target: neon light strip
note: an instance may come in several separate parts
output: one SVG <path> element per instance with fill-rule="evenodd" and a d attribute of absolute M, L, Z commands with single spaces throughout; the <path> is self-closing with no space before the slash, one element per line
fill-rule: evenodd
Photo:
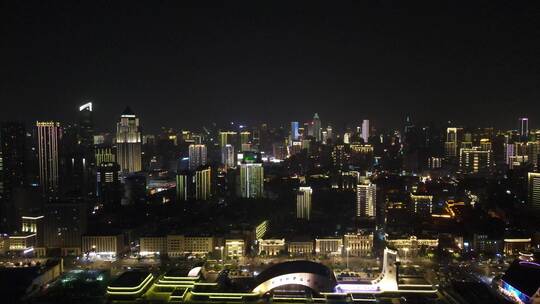
<path fill-rule="evenodd" d="M 173 280 L 195 280 L 200 278 L 200 276 L 194 277 L 184 277 L 186 276 L 181 277 L 167 276 L 163 276 L 164 279 Z"/>
<path fill-rule="evenodd" d="M 208 296 L 250 296 L 257 296 L 260 294 L 256 293 L 220 293 L 202 292 L 197 292 L 191 291 L 191 294 L 195 295 Z"/>
<path fill-rule="evenodd" d="M 184 285 L 168 284 L 163 284 L 157 283 L 152 286 L 159 287 L 166 287 L 183 288 L 191 288 L 194 286 L 190 285 Z"/>
<path fill-rule="evenodd" d="M 399 284 L 399 286 L 408 287 L 433 287 L 433 285 L 429 284 Z"/>
<path fill-rule="evenodd" d="M 134 287 L 114 287 L 108 286 L 107 289 L 114 290 L 134 290 L 139 289 L 149 281 L 153 278 L 153 276 L 152 274 L 148 274 L 148 276 L 138 285 Z"/>
<path fill-rule="evenodd" d="M 22 219 L 26 219 L 35 220 L 39 219 L 44 218 L 44 216 L 30 217 L 32 216 L 22 216 Z"/>
<path fill-rule="evenodd" d="M 133 291 L 111 291 L 107 290 L 107 294 L 114 295 L 132 295 L 139 294 L 150 284 L 151 280 L 148 280 L 139 290 Z"/>
<path fill-rule="evenodd" d="M 170 300 L 176 299 L 180 300 L 184 300 L 183 299 L 188 291 L 188 289 L 185 289 L 182 295 L 181 296 L 175 295 L 174 296 L 172 295 L 170 296 Z"/>
<path fill-rule="evenodd" d="M 527 261 L 520 261 L 519 264 L 522 265 L 531 265 L 533 266 L 540 267 L 540 264 L 538 263 Z"/>
<path fill-rule="evenodd" d="M 36 236 L 35 232 L 34 234 L 32 234 L 24 236 L 9 236 L 9 238 L 16 239 L 25 239 L 31 237 Z"/>
<path fill-rule="evenodd" d="M 167 284 L 189 284 L 191 286 L 195 285 L 195 282 L 185 281 L 173 281 L 163 280 L 159 280 L 158 283 Z"/>

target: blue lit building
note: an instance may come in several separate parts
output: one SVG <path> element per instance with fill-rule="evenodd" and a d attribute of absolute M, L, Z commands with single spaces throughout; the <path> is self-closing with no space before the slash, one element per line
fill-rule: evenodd
<path fill-rule="evenodd" d="M 527 260 L 522 258 L 513 262 L 499 282 L 499 291 L 516 303 L 523 303 L 527 304 L 532 303 L 540 303 L 540 263 L 536 262 L 531 259 Z"/>

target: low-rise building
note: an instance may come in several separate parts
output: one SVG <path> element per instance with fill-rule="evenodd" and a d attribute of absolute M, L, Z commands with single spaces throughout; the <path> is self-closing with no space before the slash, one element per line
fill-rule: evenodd
<path fill-rule="evenodd" d="M 356 233 L 352 234 L 348 234 L 344 235 L 343 240 L 344 248 L 350 252 L 348 252 L 349 256 L 367 257 L 372 255 L 373 245 L 373 233 Z"/>
<path fill-rule="evenodd" d="M 314 246 L 313 241 L 291 241 L 287 243 L 288 253 L 292 255 L 303 256 L 309 255 L 313 254 L 314 248 Z"/>
<path fill-rule="evenodd" d="M 225 256 L 228 258 L 234 258 L 243 257 L 245 254 L 246 246 L 245 248 L 245 243 L 243 239 L 226 239 L 225 242 Z"/>
<path fill-rule="evenodd" d="M 145 237 L 140 237 L 140 255 L 143 256 L 167 254 L 166 237 L 156 236 L 149 236 Z"/>
<path fill-rule="evenodd" d="M 332 255 L 338 255 L 342 254 L 343 242 L 341 238 L 317 238 L 315 241 L 315 250 L 317 254 Z"/>
<path fill-rule="evenodd" d="M 407 238 L 398 238 L 388 239 L 387 242 L 389 246 L 398 250 L 398 255 L 403 258 L 412 257 L 416 257 L 422 250 L 426 250 L 435 249 L 438 245 L 439 242 L 437 238 L 418 238 L 415 236 L 411 236 Z"/>
<path fill-rule="evenodd" d="M 33 251 L 36 243 L 36 234 L 34 233 L 23 232 L 9 236 L 9 251 L 16 251 L 21 252 L 24 254 L 29 253 Z"/>
<path fill-rule="evenodd" d="M 36 246 L 43 247 L 44 222 L 44 218 L 43 214 L 38 216 L 21 216 L 21 231 L 28 233 L 36 233 Z"/>
<path fill-rule="evenodd" d="M 258 242 L 259 250 L 258 254 L 261 255 L 275 256 L 285 252 L 285 239 L 259 239 Z"/>
<path fill-rule="evenodd" d="M 501 239 L 490 236 L 487 234 L 479 233 L 481 234 L 473 234 L 472 249 L 473 250 L 479 253 L 490 254 L 497 254 L 502 253 L 503 247 L 503 240 Z"/>
<path fill-rule="evenodd" d="M 86 235 L 82 236 L 82 250 L 83 254 L 102 255 L 118 256 L 124 249 L 124 238 L 122 234 L 116 235 Z"/>
<path fill-rule="evenodd" d="M 521 253 L 525 253 L 531 250 L 531 238 L 506 238 L 502 241 L 504 241 L 504 251 L 505 256 L 517 256 Z"/>
<path fill-rule="evenodd" d="M 185 239 L 184 235 L 167 235 L 166 239 L 167 255 L 170 257 L 180 257 L 184 255 L 186 251 L 185 248 Z"/>
<path fill-rule="evenodd" d="M 185 248 L 184 247 L 185 252 L 197 255 L 205 255 L 213 251 L 215 242 L 214 237 L 208 236 L 185 236 L 184 240 Z"/>

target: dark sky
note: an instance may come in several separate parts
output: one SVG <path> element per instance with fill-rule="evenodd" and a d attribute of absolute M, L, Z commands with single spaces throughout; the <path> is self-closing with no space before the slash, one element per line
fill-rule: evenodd
<path fill-rule="evenodd" d="M 211 121 L 239 120 L 245 122 L 283 122 L 308 119 L 318 111 L 324 124 L 330 121 L 338 128 L 346 122 L 355 124 L 366 116 L 379 125 L 400 126 L 406 113 L 411 113 L 415 120 L 454 120 L 464 124 L 514 127 L 520 115 L 530 116 L 532 126 L 540 126 L 540 7 L 526 7 L 527 1 L 421 1 L 272 1 L 268 0 L 211 2 L 163 1 L 12 1 L 1 3 L 0 120 L 15 119 L 30 121 L 41 119 L 73 120 L 78 103 L 86 95 L 94 98 L 98 129 L 112 129 L 119 114 L 127 104 L 141 117 L 143 128 L 154 130 L 163 125 L 174 127 L 198 127 Z"/>

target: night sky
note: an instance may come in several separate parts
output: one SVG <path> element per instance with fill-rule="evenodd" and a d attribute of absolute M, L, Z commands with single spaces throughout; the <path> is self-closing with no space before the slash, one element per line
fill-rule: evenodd
<path fill-rule="evenodd" d="M 0 8 L 1 29 L 0 72 L 0 120 L 17 119 L 27 121 L 55 119 L 66 121 L 74 120 L 77 106 L 86 95 L 95 99 L 96 124 L 99 130 L 112 130 L 123 108 L 128 104 L 140 117 L 145 130 L 155 130 L 161 126 L 196 128 L 214 121 L 228 121 L 285 123 L 292 120 L 306 121 L 318 111 L 325 126 L 328 121 L 339 129 L 347 122 L 354 124 L 367 117 L 380 126 L 399 127 L 408 112 L 416 120 L 452 120 L 468 125 L 516 127 L 518 116 L 529 115 L 532 127 L 540 126 L 540 7 L 523 6 L 530 2 L 458 1 L 351 1 L 257 1 L 242 2 L 132 1 L 3 1 Z"/>

